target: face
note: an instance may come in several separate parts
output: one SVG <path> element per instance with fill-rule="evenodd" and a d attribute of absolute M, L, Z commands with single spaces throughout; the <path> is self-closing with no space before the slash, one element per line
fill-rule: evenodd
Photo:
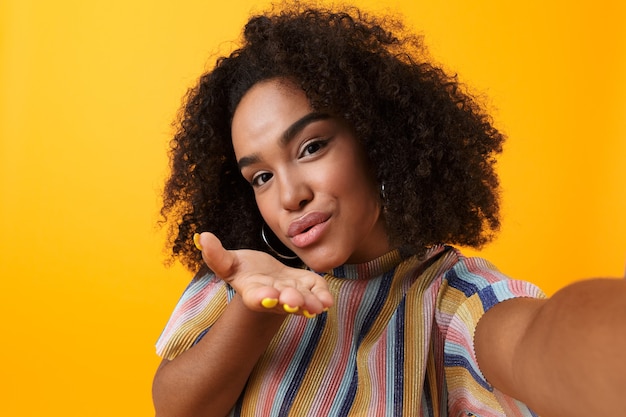
<path fill-rule="evenodd" d="M 313 110 L 304 92 L 283 80 L 274 79 L 256 84 L 243 97 L 234 114 L 232 124 L 232 141 L 237 160 L 242 174 L 253 187 L 258 207 L 267 224 L 281 241 L 294 252 L 313 270 L 325 271 L 345 263 L 359 263 L 371 260 L 389 251 L 388 239 L 381 213 L 379 188 L 372 177 L 371 168 L 367 166 L 365 154 L 349 126 L 341 120 Z"/>

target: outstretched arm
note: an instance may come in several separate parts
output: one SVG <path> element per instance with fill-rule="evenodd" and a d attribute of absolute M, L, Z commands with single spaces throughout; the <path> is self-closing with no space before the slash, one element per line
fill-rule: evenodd
<path fill-rule="evenodd" d="M 236 294 L 224 312 L 199 343 L 171 361 L 164 360 L 157 370 L 153 384 L 153 398 L 157 416 L 221 416 L 226 415 L 234 405 L 256 363 L 283 322 L 287 312 L 283 305 L 288 305 L 289 312 L 307 315 L 317 314 L 333 304 L 332 297 L 323 278 L 309 271 L 286 267 L 265 253 L 254 251 L 226 251 L 215 236 L 204 232 L 201 241 L 204 260 L 217 276 L 228 282 L 236 290 Z"/>
<path fill-rule="evenodd" d="M 623 391 L 626 386 L 626 280 L 612 279 L 595 279 L 576 283 L 562 289 L 548 300 L 516 299 L 506 301 L 490 309 L 479 322 L 475 337 L 475 349 L 480 368 L 489 382 L 502 391 L 524 402 L 535 411 L 544 417 L 601 415 L 610 416 L 622 415 L 626 409 L 626 396 Z"/>

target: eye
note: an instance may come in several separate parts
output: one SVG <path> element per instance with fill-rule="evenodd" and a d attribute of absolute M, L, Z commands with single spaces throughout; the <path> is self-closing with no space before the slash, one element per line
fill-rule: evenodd
<path fill-rule="evenodd" d="M 324 140 L 316 139 L 305 144 L 301 153 L 299 157 L 305 157 L 310 156 L 317 153 L 324 148 L 325 148 L 328 143 L 328 140 Z"/>
<path fill-rule="evenodd" d="M 252 180 L 250 182 L 253 187 L 262 185 L 268 181 L 272 178 L 272 174 L 268 172 L 261 172 L 253 176 Z"/>

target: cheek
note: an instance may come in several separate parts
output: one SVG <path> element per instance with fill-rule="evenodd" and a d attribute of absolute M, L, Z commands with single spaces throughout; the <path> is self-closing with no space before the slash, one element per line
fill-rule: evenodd
<path fill-rule="evenodd" d="M 277 222 L 277 218 L 276 214 L 280 212 L 274 204 L 275 200 L 267 194 L 271 193 L 265 193 L 262 195 L 255 196 L 255 201 L 260 213 L 264 220 L 266 224 L 272 228 L 276 226 Z"/>
<path fill-rule="evenodd" d="M 350 212 L 354 222 L 366 224 L 370 224 L 371 220 L 378 218 L 380 207 L 380 200 L 378 192 L 375 190 L 374 185 L 363 176 L 359 176 L 349 177 L 344 174 L 340 181 L 336 180 L 335 195 L 342 200 L 342 205 Z"/>
<path fill-rule="evenodd" d="M 256 204 L 262 216 L 265 218 L 267 212 L 268 213 L 272 211 L 267 209 L 267 205 L 268 207 L 267 201 L 263 197 L 255 196 L 255 198 Z"/>
<path fill-rule="evenodd" d="M 373 177 L 375 173 L 371 172 L 371 167 L 364 166 L 361 160 L 355 160 L 349 165 L 345 165 L 351 167 L 339 171 L 336 178 L 341 178 L 342 183 L 350 192 L 361 195 L 359 196 L 367 201 L 374 199 L 378 200 L 378 186 Z"/>

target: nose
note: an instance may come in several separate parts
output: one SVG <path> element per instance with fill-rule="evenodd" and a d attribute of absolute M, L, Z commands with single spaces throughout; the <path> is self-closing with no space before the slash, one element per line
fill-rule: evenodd
<path fill-rule="evenodd" d="M 295 211 L 302 208 L 313 199 L 313 192 L 305 177 L 299 173 L 291 171 L 282 175 L 280 182 L 280 198 L 282 207 L 286 210 L 291 211 Z"/>

